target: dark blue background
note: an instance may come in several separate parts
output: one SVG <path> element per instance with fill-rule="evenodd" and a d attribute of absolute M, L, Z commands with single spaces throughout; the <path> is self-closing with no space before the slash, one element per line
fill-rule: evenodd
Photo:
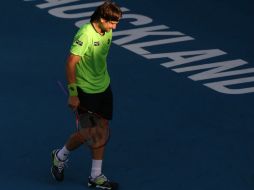
<path fill-rule="evenodd" d="M 112 130 L 112 138 L 108 145 L 104 163 L 104 173 L 120 183 L 122 190 L 158 189 L 191 190 L 226 190 L 246 190 L 254 188 L 254 164 L 253 94 L 237 95 L 227 95 L 216 92 L 199 83 L 188 79 L 186 74 L 178 74 L 161 66 L 159 60 L 148 60 L 114 44 L 111 48 L 108 60 L 115 100 L 114 118 L 111 124 Z M 89 151 L 82 147 L 71 155 L 64 183 L 57 183 L 50 177 L 50 154 L 52 149 L 61 147 L 74 129 L 73 115 L 66 105 L 66 98 L 57 83 L 58 80 L 65 84 L 65 62 L 72 39 L 77 30 L 74 24 L 75 19 L 60 19 L 48 14 L 48 9 L 40 9 L 34 6 L 44 1 L 24 2 L 20 0 L 3 1 L 0 6 L 1 36 L 1 53 L 0 76 L 1 86 L 0 105 L 1 125 L 0 142 L 0 187 L 7 190 L 28 189 L 86 189 L 86 179 L 90 172 L 91 161 Z M 248 0 L 235 1 L 223 0 L 189 0 L 119 1 L 120 5 L 130 9 L 132 13 L 145 15 L 153 19 L 153 25 L 163 24 L 194 38 L 196 40 L 176 45 L 177 51 L 183 51 L 205 49 L 220 49 L 226 52 L 225 59 L 243 59 L 253 67 L 254 31 L 253 22 L 254 10 L 252 1 Z M 165 52 L 165 47 L 157 47 L 156 52 Z M 118 29 L 124 28 L 124 22 L 121 22 Z M 90 1 L 80 1 L 85 3 Z"/>

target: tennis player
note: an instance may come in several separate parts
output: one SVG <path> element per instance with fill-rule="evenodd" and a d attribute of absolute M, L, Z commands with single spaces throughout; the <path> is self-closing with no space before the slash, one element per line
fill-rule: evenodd
<path fill-rule="evenodd" d="M 109 125 L 109 122 L 112 118 L 113 101 L 112 92 L 110 86 L 110 78 L 107 69 L 107 64 L 106 60 L 112 40 L 112 30 L 115 29 L 122 15 L 122 11 L 117 4 L 111 1 L 106 1 L 97 8 L 90 18 L 90 23 L 84 24 L 75 35 L 74 40 L 70 49 L 70 54 L 67 60 L 66 71 L 69 95 L 68 104 L 72 110 L 77 110 L 80 115 L 82 111 L 78 106 L 85 108 L 102 116 L 102 120 L 103 125 Z M 59 181 L 63 181 L 64 177 L 64 167 L 70 153 L 84 143 L 78 132 L 71 135 L 63 147 L 52 151 L 52 163 L 51 172 L 55 180 Z M 102 172 L 102 164 L 105 146 L 98 149 L 91 149 L 92 157 L 92 162 L 91 173 L 88 179 L 88 186 L 103 189 L 116 189 L 118 184 L 107 179 L 107 178 Z"/>

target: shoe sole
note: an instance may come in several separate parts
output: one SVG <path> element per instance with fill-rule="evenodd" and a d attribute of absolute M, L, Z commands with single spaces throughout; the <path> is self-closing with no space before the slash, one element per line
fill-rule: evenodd
<path fill-rule="evenodd" d="M 111 187 L 111 188 L 98 185 L 91 183 L 88 182 L 88 187 L 91 188 L 96 188 L 106 190 L 117 190 L 118 189 L 118 185 L 115 187 Z"/>

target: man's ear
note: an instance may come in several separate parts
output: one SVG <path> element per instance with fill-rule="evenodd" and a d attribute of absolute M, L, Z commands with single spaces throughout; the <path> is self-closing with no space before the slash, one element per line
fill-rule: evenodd
<path fill-rule="evenodd" d="M 105 19 L 101 18 L 100 17 L 100 21 L 101 23 L 105 23 L 107 21 Z"/>

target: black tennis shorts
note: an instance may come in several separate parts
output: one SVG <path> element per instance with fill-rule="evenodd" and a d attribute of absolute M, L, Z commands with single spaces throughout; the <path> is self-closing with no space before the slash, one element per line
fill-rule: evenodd
<path fill-rule="evenodd" d="M 81 89 L 79 87 L 77 88 L 78 92 L 78 95 L 80 102 L 81 109 L 78 109 L 78 113 L 80 114 L 84 113 L 84 110 L 82 110 L 82 107 L 99 115 L 104 118 L 108 120 L 112 120 L 113 108 L 113 97 L 110 85 L 104 92 L 100 93 L 90 94 L 92 93 L 86 93 Z"/>

